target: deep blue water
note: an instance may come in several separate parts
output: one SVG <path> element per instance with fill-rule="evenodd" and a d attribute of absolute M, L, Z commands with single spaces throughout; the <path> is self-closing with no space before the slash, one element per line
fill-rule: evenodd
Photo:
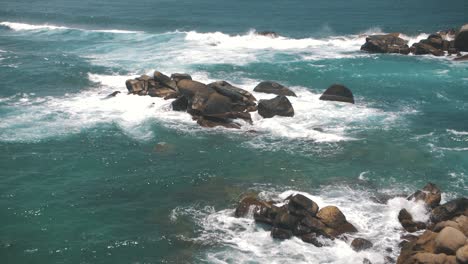
<path fill-rule="evenodd" d="M 6 263 L 361 263 L 364 257 L 381 264 L 385 255 L 397 256 L 400 231 L 396 218 L 398 211 L 405 206 L 421 219 L 428 216 L 419 205 L 398 198 L 382 205 L 371 200 L 374 195 L 410 193 L 431 180 L 444 190 L 444 200 L 468 194 L 468 64 L 429 56 L 371 55 L 358 51 L 368 33 L 401 32 L 411 43 L 441 29 L 457 28 L 467 22 L 468 2 L 464 1 L 347 1 L 137 1 L 3 1 L 0 6 L 0 262 Z M 296 111 L 295 117 L 264 119 L 255 113 L 253 126 L 246 125 L 239 131 L 199 128 L 186 113 L 170 112 L 170 100 L 126 95 L 125 80 L 157 69 L 165 73 L 186 72 L 204 83 L 223 79 L 250 91 L 262 80 L 275 80 L 288 86 L 299 95 L 290 99 Z M 337 204 L 358 229 L 358 236 L 370 238 L 376 246 L 370 251 L 354 253 L 346 242 L 335 241 L 331 247 L 317 248 L 297 240 L 277 242 L 251 219 L 234 219 L 231 214 L 240 195 L 246 192 L 259 192 L 266 197 L 282 197 L 293 190 L 310 193 L 319 204 Z M 343 83 L 354 92 L 356 105 L 319 101 L 320 94 L 332 83 Z M 283 37 L 273 39 L 254 35 L 253 30 L 274 30 Z M 116 90 L 124 92 L 114 98 L 101 100 L 108 94 Z M 256 94 L 256 98 L 271 98 L 266 94 Z M 391 254 L 384 251 L 388 247 L 395 249 Z"/>

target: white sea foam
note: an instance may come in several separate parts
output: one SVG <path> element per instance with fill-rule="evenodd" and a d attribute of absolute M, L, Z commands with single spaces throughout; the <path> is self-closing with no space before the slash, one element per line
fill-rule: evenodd
<path fill-rule="evenodd" d="M 304 139 L 316 142 L 331 142 L 360 139 L 350 136 L 356 131 L 363 131 L 375 126 L 380 129 L 390 125 L 398 119 L 401 113 L 391 113 L 370 107 L 360 102 L 356 105 L 318 100 L 320 95 L 300 87 L 292 87 L 298 96 L 289 98 L 295 110 L 295 117 L 277 117 L 265 119 L 256 113 L 252 113 L 253 126 L 244 122 L 241 131 L 222 128 L 212 129 L 199 128 L 187 113 L 171 111 L 171 100 L 146 96 L 126 95 L 125 80 L 136 76 L 120 76 L 89 74 L 89 79 L 99 84 L 100 88 L 95 88 L 75 94 L 70 94 L 63 97 L 38 97 L 26 94 L 0 99 L 13 112 L 2 117 L 0 124 L 0 139 L 5 141 L 30 140 L 39 140 L 43 138 L 68 135 L 101 124 L 116 124 L 128 134 L 132 136 L 144 139 L 155 137 L 150 127 L 154 120 L 171 128 L 186 131 L 215 131 L 234 135 L 252 130 L 256 130 L 259 134 L 246 143 L 253 146 L 257 144 L 262 145 L 265 139 L 287 139 L 291 140 Z M 253 92 L 254 87 L 258 81 L 252 80 L 246 80 L 242 83 L 234 84 L 252 92 L 257 99 L 272 98 L 273 95 Z M 215 81 L 207 77 L 206 73 L 200 72 L 192 74 L 195 79 L 207 83 Z M 107 99 L 103 99 L 114 91 L 122 91 L 117 96 Z"/>
<path fill-rule="evenodd" d="M 101 32 L 120 34 L 140 33 L 142 32 L 137 31 L 119 30 L 115 29 L 105 30 L 107 29 L 99 30 L 91 30 L 69 27 L 61 26 L 46 24 L 32 24 L 12 22 L 8 22 L 4 21 L 6 22 L 0 22 L 0 26 L 4 26 L 10 28 L 11 30 L 20 31 L 26 30 L 30 31 L 51 30 L 78 30 L 82 31 Z"/>
<path fill-rule="evenodd" d="M 458 136 L 463 136 L 467 135 L 468 137 L 468 131 L 459 131 L 451 129 L 447 129 L 447 133 L 448 132 L 451 134 Z"/>
<path fill-rule="evenodd" d="M 208 243 L 215 250 L 210 250 L 202 259 L 210 263 L 336 263 L 362 263 L 363 259 L 367 258 L 373 263 L 384 263 L 384 257 L 389 256 L 396 259 L 399 249 L 400 236 L 405 233 L 397 219 L 398 212 L 403 208 L 408 209 L 417 220 L 428 220 L 428 215 L 423 204 L 414 202 L 401 198 L 393 198 L 386 204 L 373 203 L 370 192 L 355 189 L 348 187 L 333 186 L 323 188 L 320 192 L 312 194 L 290 190 L 282 193 L 278 193 L 274 191 L 264 191 L 259 195 L 271 198 L 283 199 L 294 193 L 301 193 L 312 199 L 321 207 L 329 205 L 337 205 L 346 216 L 348 221 L 355 225 L 359 232 L 351 235 L 347 243 L 341 240 L 327 241 L 328 246 L 318 247 L 303 242 L 297 238 L 281 241 L 272 239 L 268 231 L 257 225 L 251 217 L 243 218 L 234 218 L 232 209 L 216 211 L 211 207 L 198 208 L 194 207 L 182 208 L 175 208 L 171 215 L 171 220 L 177 222 L 180 215 L 190 216 L 200 229 L 197 235 L 193 238 L 180 236 L 182 239 L 204 244 Z M 372 241 L 374 245 L 372 249 L 356 252 L 349 247 L 353 237 L 361 237 Z M 393 252 L 388 252 L 386 248 L 391 248 Z"/>

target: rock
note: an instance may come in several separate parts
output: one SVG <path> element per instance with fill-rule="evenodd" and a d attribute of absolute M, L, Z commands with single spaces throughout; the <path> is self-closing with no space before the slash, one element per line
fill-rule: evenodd
<path fill-rule="evenodd" d="M 423 201 L 424 201 L 427 206 L 431 208 L 435 208 L 436 207 L 440 204 L 441 198 L 441 191 L 436 185 L 432 183 L 427 183 L 422 190 L 419 190 L 407 198 L 408 200 Z"/>
<path fill-rule="evenodd" d="M 138 80 L 134 79 L 130 79 L 126 81 L 126 86 L 129 93 L 136 94 L 144 90 L 144 84 Z"/>
<path fill-rule="evenodd" d="M 229 97 L 233 102 L 246 104 L 244 105 L 247 106 L 255 105 L 256 98 L 249 92 L 240 88 L 233 86 L 229 83 L 225 81 L 219 81 L 208 84 L 208 86 L 224 96 Z"/>
<path fill-rule="evenodd" d="M 361 50 L 366 51 L 372 53 L 390 53 L 409 54 L 409 48 L 405 40 L 393 34 L 386 35 L 376 35 L 370 36 L 366 38 L 366 43 L 361 46 Z"/>
<path fill-rule="evenodd" d="M 418 252 L 422 252 L 435 253 L 435 238 L 438 234 L 426 229 L 426 231 L 414 241 L 405 243 L 402 248 L 396 264 L 413 264 L 413 262 L 409 262 L 412 256 Z"/>
<path fill-rule="evenodd" d="M 291 213 L 296 215 L 303 216 L 309 215 L 314 216 L 317 214 L 318 210 L 318 205 L 313 201 L 305 196 L 301 194 L 295 194 L 295 195 L 289 198 L 288 209 Z"/>
<path fill-rule="evenodd" d="M 296 226 L 300 220 L 300 218 L 291 214 L 287 211 L 279 211 L 276 216 L 273 222 L 273 225 L 279 227 L 291 230 L 293 230 Z"/>
<path fill-rule="evenodd" d="M 273 38 L 277 38 L 279 36 L 276 32 L 272 31 L 259 31 L 261 32 L 256 32 L 257 35 L 265 36 Z"/>
<path fill-rule="evenodd" d="M 264 81 L 260 83 L 254 88 L 255 93 L 256 92 L 268 93 L 272 94 L 288 96 L 296 96 L 296 94 L 288 88 L 276 82 L 270 81 Z"/>
<path fill-rule="evenodd" d="M 458 225 L 459 226 L 458 231 L 459 229 L 464 235 L 468 237 L 468 216 L 464 215 L 462 215 L 458 217 L 453 219 Z"/>
<path fill-rule="evenodd" d="M 333 101 L 346 102 L 354 104 L 354 98 L 352 92 L 348 88 L 343 85 L 339 84 L 333 84 L 323 93 L 319 99 L 322 100 Z"/>
<path fill-rule="evenodd" d="M 456 264 L 455 256 L 448 256 L 445 254 L 435 254 L 423 252 L 419 252 L 421 253 L 417 253 L 413 256 L 406 260 L 400 263 L 409 264 Z M 401 262 L 396 262 L 399 263 Z"/>
<path fill-rule="evenodd" d="M 283 239 L 288 239 L 292 237 L 292 233 L 291 230 L 275 227 L 271 229 L 271 235 L 273 238 L 280 239 L 285 240 Z"/>
<path fill-rule="evenodd" d="M 356 238 L 352 241 L 351 246 L 353 249 L 354 250 L 358 252 L 364 250 L 371 248 L 373 245 L 371 241 L 361 238 Z"/>
<path fill-rule="evenodd" d="M 178 98 L 171 103 L 173 111 L 187 111 L 188 105 L 188 101 L 186 97 L 184 96 L 182 96 Z"/>
<path fill-rule="evenodd" d="M 320 209 L 317 214 L 317 218 L 327 226 L 333 228 L 339 227 L 341 225 L 347 222 L 346 218 L 342 212 L 335 206 L 327 206 Z"/>
<path fill-rule="evenodd" d="M 160 97 L 167 98 L 172 97 L 176 97 L 180 94 L 178 92 L 172 89 L 168 88 L 152 88 L 147 91 L 147 94 L 152 97 Z"/>
<path fill-rule="evenodd" d="M 174 146 L 166 142 L 159 142 L 155 145 L 154 150 L 156 152 L 162 153 L 166 153 L 174 150 Z"/>
<path fill-rule="evenodd" d="M 217 117 L 217 115 L 224 114 L 232 111 L 232 100 L 227 97 L 215 92 L 211 94 L 207 97 L 203 97 L 202 99 L 198 100 L 194 99 L 197 98 L 198 99 L 198 96 L 204 96 L 203 94 L 199 93 L 194 97 L 192 105 L 192 109 L 197 110 L 204 116 L 210 116 Z"/>
<path fill-rule="evenodd" d="M 172 89 L 176 91 L 177 91 L 177 87 L 176 82 L 166 75 L 158 71 L 155 71 L 153 75 L 154 80 L 162 86 Z"/>
<path fill-rule="evenodd" d="M 458 223 L 454 221 L 450 220 L 446 220 L 448 221 L 442 221 L 436 224 L 432 229 L 435 232 L 439 232 L 446 227 L 451 227 L 457 229 L 461 231 L 461 229 Z"/>
<path fill-rule="evenodd" d="M 435 253 L 443 253 L 451 255 L 454 255 L 458 249 L 464 245 L 467 239 L 465 235 L 459 230 L 452 227 L 446 227 L 435 237 Z"/>
<path fill-rule="evenodd" d="M 286 96 L 281 95 L 272 99 L 266 100 L 264 99 L 259 101 L 258 106 L 258 112 L 262 117 L 266 118 L 270 118 L 276 115 L 281 116 L 290 117 L 294 116 L 294 110 L 290 102 Z"/>
<path fill-rule="evenodd" d="M 464 56 L 460 56 L 453 59 L 455 61 L 468 61 L 468 55 L 462 55 Z"/>
<path fill-rule="evenodd" d="M 391 257 L 389 256 L 385 256 L 384 259 L 384 264 L 394 264 L 395 262 L 395 260 Z"/>
<path fill-rule="evenodd" d="M 271 205 L 265 202 L 258 199 L 257 195 L 251 195 L 253 194 L 245 196 L 242 200 L 241 198 L 241 200 L 236 208 L 235 213 L 234 212 L 235 217 L 243 217 L 248 214 L 250 210 L 254 209 L 255 211 L 255 207 L 261 207 L 259 206 L 268 207 L 266 208 L 271 207 Z"/>
<path fill-rule="evenodd" d="M 435 223 L 442 221 L 448 220 L 460 215 L 465 214 L 463 215 L 468 215 L 468 199 L 466 198 L 459 198 L 448 202 L 433 209 L 431 213 L 431 221 Z"/>
<path fill-rule="evenodd" d="M 327 226 L 318 219 L 310 215 L 306 215 L 300 222 L 300 226 L 307 228 L 308 232 L 304 232 L 306 233 L 311 232 L 324 236 L 328 236 L 327 231 Z"/>
<path fill-rule="evenodd" d="M 240 124 L 233 122 L 229 120 L 213 118 L 201 116 L 197 118 L 197 124 L 198 124 L 203 127 L 211 128 L 221 126 L 227 128 L 239 129 L 241 128 Z"/>
<path fill-rule="evenodd" d="M 314 233 L 309 233 L 301 236 L 302 241 L 308 243 L 312 244 L 317 247 L 322 247 L 323 245 L 318 239 L 316 234 Z"/>
<path fill-rule="evenodd" d="M 455 46 L 458 50 L 463 51 L 468 51 L 468 24 L 464 24 L 466 25 L 462 26 L 455 38 Z"/>
<path fill-rule="evenodd" d="M 185 79 L 188 80 L 192 80 L 192 78 L 189 74 L 179 73 L 173 73 L 170 78 L 174 81 L 176 82 L 176 84 L 181 80 Z"/>
<path fill-rule="evenodd" d="M 208 87 L 204 84 L 199 82 L 186 79 L 185 79 L 178 81 L 177 85 L 180 93 L 186 97 L 189 101 L 190 102 L 197 92 L 198 93 L 208 95 L 215 92 L 213 89 Z"/>
<path fill-rule="evenodd" d="M 457 263 L 462 264 L 468 264 L 468 244 L 466 244 L 466 245 L 460 248 L 456 251 L 456 257 Z"/>
<path fill-rule="evenodd" d="M 401 209 L 398 215 L 398 219 L 401 224 L 406 231 L 410 232 L 414 232 L 418 230 L 425 229 L 426 227 L 425 223 L 412 221 L 414 220 L 413 219 L 410 213 L 405 209 Z"/>
<path fill-rule="evenodd" d="M 433 46 L 423 43 L 419 42 L 412 45 L 411 50 L 411 52 L 415 54 L 416 55 L 423 55 L 430 54 L 436 56 L 442 56 L 445 54 L 444 51 L 441 50 L 433 47 Z"/>
<path fill-rule="evenodd" d="M 365 258 L 364 258 L 362 262 L 364 264 L 372 264 L 372 263 L 369 259 Z"/>
<path fill-rule="evenodd" d="M 441 35 L 437 34 L 431 34 L 428 38 L 420 41 L 420 43 L 423 43 L 431 46 L 436 49 L 443 50 L 444 48 L 444 41 Z M 446 47 L 445 51 L 446 50 L 448 49 L 448 45 L 446 44 L 445 43 Z"/>
<path fill-rule="evenodd" d="M 278 214 L 281 213 L 287 209 L 280 207 L 278 207 L 273 205 L 269 207 L 268 206 L 264 206 L 256 207 L 254 210 L 254 220 L 257 222 L 273 225 L 273 222 Z"/>
<path fill-rule="evenodd" d="M 119 91 L 116 91 L 112 92 L 112 93 L 108 95 L 104 98 L 102 99 L 108 99 L 114 97 L 118 94 L 122 92 Z"/>

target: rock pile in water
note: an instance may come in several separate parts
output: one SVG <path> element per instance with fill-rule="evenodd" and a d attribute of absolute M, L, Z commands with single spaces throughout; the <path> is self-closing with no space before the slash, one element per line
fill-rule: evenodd
<path fill-rule="evenodd" d="M 431 210 L 430 217 L 430 221 L 427 223 L 413 221 L 413 218 L 407 210 L 403 209 L 399 212 L 398 219 L 404 229 L 411 233 L 421 230 L 426 230 L 420 235 L 407 235 L 403 237 L 401 253 L 396 264 L 434 264 L 438 263 L 453 264 L 468 264 L 468 198 L 458 198 L 441 205 L 441 192 L 439 188 L 433 184 L 429 183 L 423 189 L 419 190 L 407 198 L 410 200 L 423 201 L 428 209 Z"/>
<path fill-rule="evenodd" d="M 126 81 L 126 86 L 130 94 L 134 94 L 144 96 L 161 97 L 165 99 L 176 99 L 171 103 L 173 111 L 183 111 L 189 113 L 192 117 L 200 126 L 207 127 L 211 127 L 222 126 L 228 128 L 240 128 L 242 125 L 234 120 L 239 119 L 252 123 L 251 113 L 256 111 L 264 118 L 271 118 L 275 116 L 294 117 L 294 109 L 287 96 L 292 96 L 297 97 L 295 93 L 283 85 L 272 81 L 266 81 L 262 82 L 255 87 L 253 91 L 277 95 L 277 96 L 271 99 L 263 99 L 258 101 L 251 93 L 243 89 L 236 87 L 225 81 L 219 81 L 208 84 L 203 83 L 192 80 L 191 76 L 187 74 L 175 73 L 170 77 L 156 70 L 152 77 L 145 75 L 132 79 Z M 353 95 L 349 89 L 342 85 L 333 85 L 319 98 L 322 100 L 337 101 L 354 103 Z M 108 96 L 110 97 L 117 95 L 113 94 Z"/>
<path fill-rule="evenodd" d="M 361 50 L 373 53 L 390 53 L 405 54 L 424 55 L 429 54 L 435 56 L 440 56 L 456 54 L 458 56 L 455 60 L 459 61 L 468 59 L 464 56 L 461 56 L 460 52 L 468 52 L 468 24 L 466 24 L 457 31 L 453 29 L 442 31 L 429 35 L 427 38 L 415 43 L 410 48 L 407 41 L 401 38 L 399 33 L 394 33 L 383 35 L 373 35 L 366 38 L 366 42 L 361 46 Z"/>
<path fill-rule="evenodd" d="M 348 222 L 345 216 L 337 206 L 328 206 L 321 208 L 312 200 L 301 194 L 294 194 L 284 200 L 282 205 L 277 205 L 272 201 L 263 201 L 252 195 L 244 197 L 239 203 L 235 212 L 236 217 L 245 217 L 249 212 L 253 212 L 253 217 L 257 223 L 265 224 L 271 227 L 271 237 L 278 239 L 288 239 L 294 236 L 301 238 L 304 242 L 313 244 L 318 247 L 323 246 L 319 238 L 321 237 L 333 239 L 337 238 L 346 233 L 353 233 L 358 231 L 352 224 Z"/>
<path fill-rule="evenodd" d="M 468 199 L 463 196 L 440 205 L 442 192 L 435 184 L 429 183 L 423 188 L 408 196 L 408 200 L 424 203 L 430 215 L 430 220 L 426 222 L 414 221 L 412 215 L 406 209 L 402 209 L 395 220 L 401 222 L 403 235 L 401 236 L 402 242 L 400 243 L 401 251 L 397 261 L 388 255 L 384 259 L 384 263 L 411 264 L 468 264 Z M 294 194 L 282 201 L 265 201 L 252 194 L 245 196 L 240 200 L 234 213 L 235 217 L 253 217 L 256 223 L 267 226 L 272 238 L 283 240 L 291 238 L 295 236 L 306 242 L 318 247 L 327 246 L 327 240 L 322 238 L 349 240 L 347 234 L 354 233 L 358 231 L 346 218 L 339 208 L 335 206 L 326 206 L 321 208 L 312 200 L 301 194 Z M 373 243 L 365 239 L 357 237 L 351 241 L 350 246 L 355 251 L 367 250 L 373 247 Z M 371 263 L 367 258 L 363 263 Z"/>

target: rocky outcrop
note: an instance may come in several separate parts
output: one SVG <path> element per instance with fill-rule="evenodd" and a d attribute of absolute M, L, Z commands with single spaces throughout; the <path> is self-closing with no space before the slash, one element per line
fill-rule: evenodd
<path fill-rule="evenodd" d="M 276 115 L 281 116 L 290 117 L 294 116 L 294 110 L 291 103 L 290 102 L 286 96 L 284 96 L 280 95 L 272 99 L 267 100 L 265 99 L 259 101 L 258 106 L 258 112 L 262 117 L 266 118 L 270 118 Z"/>
<path fill-rule="evenodd" d="M 296 94 L 288 88 L 276 82 L 270 81 L 264 81 L 260 83 L 254 88 L 255 93 L 256 92 L 267 93 L 279 95 L 288 96 L 296 96 Z"/>
<path fill-rule="evenodd" d="M 420 201 L 424 201 L 427 206 L 431 208 L 435 208 L 436 207 L 440 204 L 441 198 L 441 191 L 436 185 L 432 183 L 429 183 L 425 185 L 423 189 L 417 191 L 413 194 L 411 195 L 406 199 L 411 200 Z"/>
<path fill-rule="evenodd" d="M 357 232 L 356 228 L 350 223 L 346 219 L 342 212 L 336 207 L 332 206 L 323 207 L 320 211 L 317 204 L 307 197 L 301 194 L 295 194 L 283 200 L 284 204 L 279 207 L 272 202 L 262 201 L 255 196 L 250 195 L 242 198 L 234 213 L 235 217 L 243 217 L 248 216 L 248 212 L 253 211 L 254 220 L 258 223 L 266 224 L 272 227 L 271 232 L 272 237 L 278 239 L 287 239 L 293 236 L 299 237 L 305 242 L 310 243 L 316 246 L 322 246 L 319 237 L 324 237 L 334 239 L 345 233 Z"/>
<path fill-rule="evenodd" d="M 441 205 L 438 205 L 440 201 L 440 189 L 432 183 L 428 183 L 422 190 L 416 192 L 408 198 L 425 202 L 428 208 L 435 207 L 431 212 L 431 224 L 426 226 L 428 229 L 418 236 L 413 235 L 409 238 L 404 236 L 405 241 L 400 244 L 402 248 L 398 259 L 397 264 L 457 264 L 466 263 L 468 241 L 466 236 L 468 232 L 468 200 L 465 198 L 460 198 L 453 200 Z M 408 212 L 400 212 L 399 217 L 400 222 L 406 219 L 412 219 Z"/>
<path fill-rule="evenodd" d="M 411 50 L 412 53 L 416 55 L 423 55 L 430 54 L 436 56 L 441 56 L 445 55 L 445 53 L 443 50 L 439 49 L 438 49 L 428 44 L 423 43 L 419 42 L 412 45 Z"/>
<path fill-rule="evenodd" d="M 409 54 L 409 48 L 407 44 L 407 41 L 399 37 L 394 34 L 389 34 L 385 35 L 376 35 L 370 36 L 366 38 L 366 43 L 361 46 L 361 50 L 366 51 L 372 53 L 390 53 Z"/>
<path fill-rule="evenodd" d="M 126 86 L 128 91 L 132 94 L 145 95 L 149 95 L 153 97 L 162 97 L 166 99 L 175 98 L 179 96 L 178 90 L 174 83 L 171 79 L 160 72 L 156 71 L 153 78 L 147 75 L 143 75 L 137 78 L 128 80 L 126 82 Z"/>
<path fill-rule="evenodd" d="M 468 51 L 468 24 L 463 25 L 455 37 L 455 43 L 454 43 L 456 48 L 461 51 Z"/>
<path fill-rule="evenodd" d="M 426 224 L 422 222 L 415 222 L 413 219 L 412 215 L 405 209 L 401 209 L 398 215 L 398 219 L 404 229 L 409 232 L 415 232 L 426 228 Z"/>
<path fill-rule="evenodd" d="M 354 104 L 354 98 L 352 93 L 350 89 L 349 89 L 343 85 L 339 84 L 333 84 L 321 95 L 320 100 L 333 101 L 345 102 Z"/>

